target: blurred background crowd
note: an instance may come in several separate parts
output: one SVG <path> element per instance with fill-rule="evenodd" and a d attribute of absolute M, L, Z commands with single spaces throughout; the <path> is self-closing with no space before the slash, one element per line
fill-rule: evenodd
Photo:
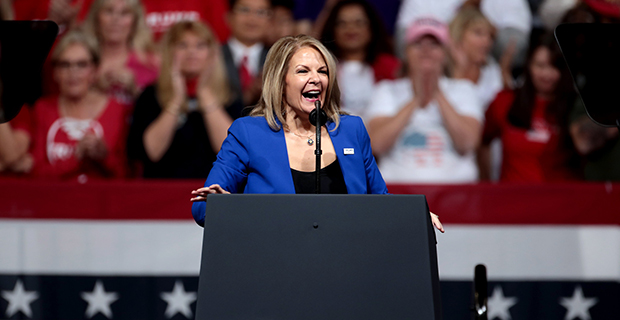
<path fill-rule="evenodd" d="M 261 95 L 261 68 L 270 45 L 285 35 L 308 34 L 322 41 L 338 60 L 337 78 L 342 95 L 341 109 L 364 118 L 381 171 L 387 183 L 474 183 L 480 181 L 540 182 L 584 180 L 620 181 L 620 141 L 618 130 L 599 127 L 588 118 L 552 33 L 556 25 L 567 22 L 599 23 L 620 21 L 620 1 L 590 0 L 226 0 L 17 0 L 0 2 L 0 16 L 6 20 L 54 20 L 61 29 L 41 76 L 42 96 L 32 105 L 25 106 L 15 120 L 0 125 L 0 176 L 85 181 L 89 179 L 130 178 L 206 178 L 232 120 L 246 115 Z"/>

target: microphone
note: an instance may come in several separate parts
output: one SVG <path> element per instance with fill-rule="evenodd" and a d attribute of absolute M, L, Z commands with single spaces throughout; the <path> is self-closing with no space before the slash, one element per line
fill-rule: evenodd
<path fill-rule="evenodd" d="M 315 109 L 310 113 L 309 118 L 310 123 L 318 127 L 323 126 L 327 121 L 327 117 L 326 113 L 322 109 L 320 100 L 316 100 L 318 101 L 315 101 Z M 317 114 L 319 114 L 319 118 L 320 124 L 317 125 Z"/>
<path fill-rule="evenodd" d="M 488 296 L 487 289 L 488 284 L 487 281 L 487 274 L 485 265 L 481 264 L 477 264 L 475 268 L 474 273 L 474 281 L 473 285 L 474 293 L 474 304 L 473 308 L 475 320 L 488 320 L 487 305 Z"/>

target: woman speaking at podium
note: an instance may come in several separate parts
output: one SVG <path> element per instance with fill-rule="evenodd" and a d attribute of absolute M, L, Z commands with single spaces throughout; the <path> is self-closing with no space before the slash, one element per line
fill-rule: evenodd
<path fill-rule="evenodd" d="M 336 78 L 336 62 L 331 53 L 317 40 L 307 35 L 282 38 L 274 44 L 267 55 L 263 71 L 263 85 L 261 98 L 248 117 L 239 118 L 232 124 L 203 188 L 192 191 L 192 212 L 197 224 L 204 225 L 207 194 L 256 193 L 271 194 L 314 193 L 315 149 L 314 145 L 316 128 L 311 124 L 309 116 L 318 100 L 327 117 L 327 122 L 320 132 L 322 144 L 321 167 L 321 193 L 338 194 L 386 194 L 388 190 L 372 154 L 370 139 L 361 118 L 343 113 L 340 109 L 340 93 Z M 433 223 L 439 230 L 444 231 L 436 215 L 431 214 Z"/>

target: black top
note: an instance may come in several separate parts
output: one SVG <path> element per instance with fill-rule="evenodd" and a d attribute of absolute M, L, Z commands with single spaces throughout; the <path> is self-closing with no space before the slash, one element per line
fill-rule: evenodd
<path fill-rule="evenodd" d="M 321 194 L 346 194 L 348 193 L 340 165 L 337 158 L 335 161 L 320 170 L 320 176 Z M 314 171 L 310 172 L 304 172 L 295 170 L 291 168 L 291 171 L 295 188 L 296 194 L 314 194 L 315 192 L 316 179 Z"/>
<path fill-rule="evenodd" d="M 144 148 L 143 136 L 146 129 L 160 114 L 162 110 L 157 98 L 155 86 L 150 86 L 145 89 L 136 102 L 127 145 L 129 157 L 140 161 L 143 165 L 143 177 L 148 178 L 199 178 L 206 179 L 216 158 L 216 153 L 210 143 L 202 115 L 197 109 L 179 117 L 177 129 L 169 148 L 158 162 L 153 162 L 149 159 Z M 240 108 L 232 106 L 226 109 L 230 116 L 234 119 L 238 118 L 241 113 Z M 197 100 L 189 100 L 190 110 L 192 105 L 197 106 Z"/>

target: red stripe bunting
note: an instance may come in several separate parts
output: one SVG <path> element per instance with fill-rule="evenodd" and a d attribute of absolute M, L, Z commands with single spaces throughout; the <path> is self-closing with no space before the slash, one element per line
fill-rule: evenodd
<path fill-rule="evenodd" d="M 549 225 L 620 225 L 620 184 L 602 183 L 565 183 L 561 184 L 487 184 L 465 185 L 391 185 L 388 190 L 395 194 L 426 194 L 431 211 L 440 215 L 442 222 L 452 224 Z M 1 179 L 0 184 L 0 218 L 21 219 L 65 219 L 100 220 L 191 220 L 190 190 L 203 186 L 204 181 L 198 180 L 170 181 L 90 181 L 86 183 L 15 180 Z"/>

